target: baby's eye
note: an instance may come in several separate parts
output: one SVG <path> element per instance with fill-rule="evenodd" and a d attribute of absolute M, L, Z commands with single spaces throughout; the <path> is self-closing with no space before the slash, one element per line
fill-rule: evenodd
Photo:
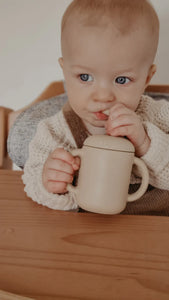
<path fill-rule="evenodd" d="M 93 80 L 92 76 L 88 74 L 80 74 L 80 78 L 82 81 L 89 82 Z"/>
<path fill-rule="evenodd" d="M 122 84 L 126 84 L 130 82 L 131 80 L 128 78 L 124 76 L 119 76 L 121 77 L 117 77 L 115 80 L 116 83 L 124 85 Z"/>

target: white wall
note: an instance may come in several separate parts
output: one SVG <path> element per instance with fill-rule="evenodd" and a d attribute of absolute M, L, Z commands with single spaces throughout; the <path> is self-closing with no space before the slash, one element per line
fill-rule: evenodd
<path fill-rule="evenodd" d="M 62 72 L 58 63 L 58 59 L 61 54 L 60 49 L 60 24 L 62 15 L 65 9 L 72 0 L 0 0 L 0 40 L 1 44 L 0 61 L 0 105 L 10 107 L 14 109 L 18 109 L 26 105 L 36 98 L 47 85 L 54 80 L 58 80 L 63 78 Z M 153 83 L 169 84 L 169 36 L 168 32 L 169 24 L 169 0 L 151 0 L 158 13 L 161 24 L 161 32 L 159 49 L 157 55 L 156 61 L 158 66 L 158 71 L 153 80 Z"/>

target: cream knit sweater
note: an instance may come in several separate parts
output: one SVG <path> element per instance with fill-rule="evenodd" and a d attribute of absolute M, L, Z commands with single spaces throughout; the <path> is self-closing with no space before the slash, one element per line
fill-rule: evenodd
<path fill-rule="evenodd" d="M 57 148 L 62 147 L 68 151 L 77 147 L 76 143 L 64 116 L 62 109 L 60 112 L 55 115 L 40 122 L 35 135 L 29 146 L 29 157 L 25 165 L 24 174 L 22 177 L 27 195 L 40 204 L 41 204 L 53 209 L 64 210 L 73 210 L 79 207 L 77 206 L 75 194 L 69 192 L 63 195 L 49 193 L 44 187 L 42 183 L 42 172 L 44 164 L 50 152 Z M 144 125 L 151 140 L 151 144 L 149 150 L 142 158 L 146 164 L 149 170 L 150 180 L 150 184 L 157 188 L 169 190 L 169 102 L 162 100 L 156 101 L 147 96 L 142 96 L 141 100 L 136 112 L 140 117 Z M 131 183 L 135 183 L 138 182 L 138 177 L 133 174 Z"/>

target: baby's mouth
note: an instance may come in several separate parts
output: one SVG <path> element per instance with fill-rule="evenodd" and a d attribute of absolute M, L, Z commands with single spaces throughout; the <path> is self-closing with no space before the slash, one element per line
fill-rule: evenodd
<path fill-rule="evenodd" d="M 102 112 L 104 113 L 104 114 L 108 116 L 109 116 L 109 109 Z"/>
<path fill-rule="evenodd" d="M 96 115 L 97 119 L 102 120 L 107 120 L 109 115 L 109 110 L 104 110 L 106 111 L 101 111 L 93 113 Z"/>

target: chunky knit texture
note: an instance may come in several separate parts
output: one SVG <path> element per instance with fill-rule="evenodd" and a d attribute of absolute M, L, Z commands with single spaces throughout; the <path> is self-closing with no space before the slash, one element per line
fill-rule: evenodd
<path fill-rule="evenodd" d="M 62 147 L 68 151 L 77 147 L 73 134 L 68 125 L 62 110 L 55 115 L 40 122 L 35 135 L 29 146 L 29 156 L 24 169 L 24 174 L 22 177 L 27 195 L 40 204 L 41 204 L 53 209 L 68 210 L 77 209 L 76 198 L 73 193 L 67 193 L 63 195 L 54 194 L 47 192 L 42 183 L 42 173 L 44 164 L 50 152 L 57 148 Z M 142 158 L 145 162 L 149 170 L 150 178 L 150 183 L 151 185 L 160 189 L 164 189 L 169 190 L 169 122 L 168 118 L 169 114 L 169 103 L 164 100 L 155 101 L 151 98 L 147 96 L 142 96 L 140 103 L 136 112 L 140 117 L 144 125 L 151 140 L 151 144 L 149 150 Z M 131 184 L 140 182 L 137 172 L 132 174 Z M 76 127 L 75 130 L 79 130 Z"/>

